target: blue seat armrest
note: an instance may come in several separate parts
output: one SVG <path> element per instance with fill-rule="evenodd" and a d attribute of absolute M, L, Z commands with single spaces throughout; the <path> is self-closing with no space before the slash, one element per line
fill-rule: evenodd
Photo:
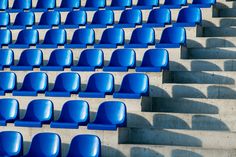
<path fill-rule="evenodd" d="M 51 91 L 46 91 L 45 94 L 45 96 L 52 97 L 70 97 L 71 93 L 69 92 L 65 92 Z"/>
<path fill-rule="evenodd" d="M 85 66 L 72 66 L 71 69 L 71 71 L 95 71 L 95 67 Z"/>
<path fill-rule="evenodd" d="M 128 67 L 117 67 L 111 66 L 107 66 L 103 68 L 103 71 L 107 71 L 120 72 L 127 72 L 128 71 Z"/>
<path fill-rule="evenodd" d="M 64 122 L 60 122 L 54 121 L 56 122 L 51 122 L 50 125 L 51 128 L 57 128 L 72 129 L 78 129 L 79 127 L 77 123 L 70 123 Z"/>
<path fill-rule="evenodd" d="M 93 92 L 79 92 L 79 97 L 93 98 L 105 98 L 105 93 Z"/>
<path fill-rule="evenodd" d="M 117 130 L 117 126 L 116 125 L 108 124 L 110 125 L 102 124 L 89 123 L 87 126 L 88 129 L 91 130 L 105 130 L 116 131 Z"/>
<path fill-rule="evenodd" d="M 23 91 L 19 90 L 15 90 L 12 92 L 13 96 L 37 96 L 37 91 Z"/>
<path fill-rule="evenodd" d="M 113 94 L 113 98 L 118 98 L 133 99 L 140 99 L 141 98 L 141 94 L 131 93 L 121 93 L 117 92 Z"/>
<path fill-rule="evenodd" d="M 14 124 L 16 125 L 14 126 L 25 127 L 42 127 L 42 123 L 41 122 L 27 121 L 20 120 L 16 120 Z"/>
<path fill-rule="evenodd" d="M 20 70 L 25 71 L 32 71 L 33 70 L 33 66 L 10 66 L 10 69 L 14 71 L 22 71 Z"/>

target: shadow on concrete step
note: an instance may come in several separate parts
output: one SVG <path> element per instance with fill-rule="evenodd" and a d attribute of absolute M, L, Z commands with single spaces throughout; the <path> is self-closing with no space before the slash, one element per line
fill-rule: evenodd
<path fill-rule="evenodd" d="M 171 154 L 171 157 L 203 157 L 203 156 L 194 152 L 185 150 L 175 149 L 177 150 L 173 150 Z"/>
<path fill-rule="evenodd" d="M 224 70 L 227 71 L 236 71 L 236 60 L 228 60 L 224 62 Z"/>
<path fill-rule="evenodd" d="M 199 90 L 199 89 L 188 86 L 182 85 L 173 85 L 172 90 L 172 94 L 173 98 L 183 97 L 188 98 L 206 98 L 206 95 Z"/>
<path fill-rule="evenodd" d="M 136 114 L 130 113 L 128 111 L 127 116 L 127 118 L 128 128 L 131 124 L 132 127 L 137 126 L 137 127 L 139 126 L 146 127 L 150 127 L 148 128 L 152 127 L 152 126 L 149 121 L 142 116 Z"/>
<path fill-rule="evenodd" d="M 131 150 L 131 157 L 142 157 L 140 156 L 147 157 L 163 157 L 165 156 L 149 148 L 137 147 L 133 147 Z"/>
<path fill-rule="evenodd" d="M 198 61 L 195 60 L 191 61 L 191 70 L 194 71 L 222 71 L 222 69 L 218 66 L 217 65 L 207 61 Z"/>
<path fill-rule="evenodd" d="M 111 156 L 118 157 L 126 157 L 122 152 L 112 147 L 106 145 L 102 145 L 102 157 L 113 157 Z"/>
<path fill-rule="evenodd" d="M 234 85 L 233 87 L 232 85 L 233 88 L 225 87 L 224 86 L 212 85 L 213 86 L 209 86 L 207 89 L 207 96 L 208 98 L 219 99 L 236 99 L 236 92 L 234 89 Z"/>

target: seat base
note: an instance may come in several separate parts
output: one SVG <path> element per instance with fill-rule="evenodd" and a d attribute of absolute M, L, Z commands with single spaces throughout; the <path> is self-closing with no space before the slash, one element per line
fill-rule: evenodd
<path fill-rule="evenodd" d="M 73 123 L 59 122 L 51 122 L 50 125 L 51 128 L 58 128 L 73 129 L 78 129 L 79 127 L 77 123 Z"/>
<path fill-rule="evenodd" d="M 95 98 L 105 98 L 105 93 L 93 92 L 80 92 L 79 95 L 79 97 Z"/>
<path fill-rule="evenodd" d="M 91 130 L 108 130 L 113 131 L 117 130 L 117 126 L 116 125 L 108 124 L 101 124 L 89 123 L 87 126 L 88 129 Z"/>

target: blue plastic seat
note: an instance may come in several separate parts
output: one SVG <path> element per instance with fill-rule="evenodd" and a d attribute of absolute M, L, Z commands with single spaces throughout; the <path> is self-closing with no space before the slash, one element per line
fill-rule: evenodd
<path fill-rule="evenodd" d="M 93 19 L 91 23 L 92 24 L 88 24 L 87 27 L 92 28 L 105 28 L 110 25 L 113 25 L 114 21 L 114 12 L 111 10 L 99 10 L 97 11 L 96 11 L 93 17 Z"/>
<path fill-rule="evenodd" d="M 86 90 L 84 92 L 80 92 L 79 95 L 81 97 L 101 98 L 105 98 L 105 95 L 108 95 L 113 94 L 114 90 L 114 78 L 112 74 L 106 73 L 94 73 L 96 74 L 91 75 L 88 81 Z"/>
<path fill-rule="evenodd" d="M 86 101 L 78 100 L 70 100 L 72 101 L 67 101 L 63 106 L 61 111 L 59 119 L 57 121 L 51 122 L 50 127 L 53 128 L 65 128 L 76 129 L 80 126 L 82 125 L 83 126 L 88 124 L 90 115 L 89 114 L 89 106 L 87 102 Z"/>
<path fill-rule="evenodd" d="M 115 48 L 119 45 L 123 45 L 124 43 L 125 38 L 124 31 L 122 28 L 109 28 L 105 30 L 104 31 L 103 33 L 99 44 L 95 44 L 94 47 L 97 48 Z"/>
<path fill-rule="evenodd" d="M 50 91 L 46 91 L 45 95 L 47 96 L 54 97 L 70 97 L 71 94 L 78 94 L 78 93 L 80 90 L 80 78 L 79 74 L 70 72 L 65 72 L 67 73 L 62 73 L 58 75 L 55 81 L 54 88 Z"/>
<path fill-rule="evenodd" d="M 72 11 L 68 13 L 66 18 L 65 23 L 59 26 L 61 28 L 79 28 L 77 27 L 82 26 L 86 24 L 87 22 L 87 13 L 84 11 Z"/>
<path fill-rule="evenodd" d="M 21 133 L 13 131 L 2 131 L 4 132 L 0 132 L 0 156 L 5 157 L 21 157 L 23 154 L 23 138 L 21 134 Z"/>
<path fill-rule="evenodd" d="M 13 95 L 16 96 L 37 96 L 38 93 L 42 93 L 46 91 L 48 87 L 48 77 L 46 73 L 40 72 L 30 72 L 32 73 L 28 73 L 25 77 L 21 88 L 18 90 L 13 91 Z"/>
<path fill-rule="evenodd" d="M 36 8 L 31 9 L 32 11 L 37 12 L 44 12 L 50 9 L 54 9 L 56 6 L 56 0 L 38 0 L 36 7 Z"/>
<path fill-rule="evenodd" d="M 187 4 L 187 0 L 165 0 L 164 5 L 160 6 L 163 8 L 176 9 L 183 7 L 182 6 L 188 5 Z"/>
<path fill-rule="evenodd" d="M 106 7 L 107 9 L 116 10 L 125 10 L 126 7 L 131 7 L 132 5 L 132 0 L 112 0 L 111 5 Z"/>
<path fill-rule="evenodd" d="M 65 67 L 66 68 L 67 68 L 71 66 L 73 62 L 73 54 L 71 50 L 69 49 L 57 49 L 53 51 L 52 51 L 48 62 L 46 66 L 42 66 L 41 65 L 40 70 L 49 71 L 63 71 Z"/>
<path fill-rule="evenodd" d="M 80 7 L 80 2 L 81 4 L 80 0 L 62 0 L 61 3 L 60 8 L 55 8 L 55 10 L 64 11 L 70 11 L 74 9 L 79 9 Z"/>
<path fill-rule="evenodd" d="M 29 48 L 31 46 L 36 46 L 36 45 L 39 41 L 39 35 L 38 30 L 32 29 L 25 29 L 21 31 L 20 31 L 17 38 L 16 42 L 14 44 L 10 44 L 9 47 L 12 48 Z"/>
<path fill-rule="evenodd" d="M 53 104 L 50 100 L 38 99 L 39 100 L 34 100 L 30 102 L 27 108 L 24 118 L 15 121 L 15 126 L 30 127 L 42 127 L 43 124 L 48 124 L 52 121 L 54 117 L 53 110 Z"/>
<path fill-rule="evenodd" d="M 67 39 L 66 31 L 63 29 L 51 29 L 50 31 L 49 29 L 46 33 L 44 40 L 42 44 L 37 44 L 36 48 L 56 48 L 60 45 L 64 45 L 66 43 Z"/>
<path fill-rule="evenodd" d="M 136 67 L 136 71 L 139 72 L 160 72 L 164 70 L 168 70 L 169 68 L 169 55 L 167 50 L 163 49 L 149 49 L 151 50 L 147 50 L 145 53 L 140 67 Z"/>
<path fill-rule="evenodd" d="M 163 8 L 159 8 L 161 9 L 153 9 L 150 13 L 146 24 L 145 22 L 143 25 L 143 27 L 165 27 L 166 24 L 171 24 L 171 11 L 169 9 Z"/>
<path fill-rule="evenodd" d="M 100 105 L 96 115 L 94 122 L 88 124 L 88 129 L 97 130 L 117 130 L 118 127 L 126 127 L 127 123 L 127 113 L 125 104 L 123 102 L 115 101 L 106 101 L 108 102 L 104 102 Z"/>
<path fill-rule="evenodd" d="M 202 16 L 201 9 L 199 8 L 184 8 L 180 10 L 178 17 L 177 22 L 173 24 L 173 26 L 178 27 L 193 27 L 197 25 L 201 25 L 202 20 Z"/>
<path fill-rule="evenodd" d="M 10 25 L 10 17 L 9 13 L 5 12 L 0 12 L 0 27 L 8 27 L 6 26 Z"/>
<path fill-rule="evenodd" d="M 94 11 L 99 9 L 100 8 L 104 8 L 106 5 L 106 0 L 87 0 L 85 6 L 86 7 L 82 7 L 79 9 L 83 10 Z"/>
<path fill-rule="evenodd" d="M 101 142 L 98 136 L 92 135 L 84 134 L 82 135 L 78 135 L 73 138 L 70 145 L 69 151 L 67 155 L 67 157 L 101 157 Z"/>
<path fill-rule="evenodd" d="M 41 50 L 37 49 L 26 49 L 28 50 L 24 50 L 21 54 L 18 64 L 15 67 L 14 65 L 10 67 L 11 70 L 15 70 L 16 71 L 21 70 L 19 71 L 23 70 L 27 70 L 32 71 L 34 67 L 35 68 L 39 68 L 43 61 L 43 55 Z"/>
<path fill-rule="evenodd" d="M 21 12 L 17 14 L 13 25 L 9 25 L 8 28 L 11 29 L 26 29 L 27 26 L 30 27 L 34 25 L 35 23 L 35 16 L 33 12 Z"/>
<path fill-rule="evenodd" d="M 14 0 L 14 2 L 12 8 L 9 8 L 8 11 L 11 12 L 20 12 L 24 10 L 28 10 L 32 8 L 32 0 Z"/>
<path fill-rule="evenodd" d="M 30 148 L 28 152 L 24 157 L 61 157 L 61 140 L 59 135 L 55 133 L 51 133 L 43 132 L 45 133 L 40 133 L 34 136 L 30 146 Z"/>
<path fill-rule="evenodd" d="M 156 44 L 156 48 L 179 48 L 181 46 L 186 46 L 186 32 L 184 28 L 182 27 L 170 27 L 165 29 L 163 30 L 165 31 L 163 31 L 161 36 L 160 43 L 158 43 Z"/>
<path fill-rule="evenodd" d="M 136 64 L 136 55 L 134 51 L 135 50 L 129 49 L 116 49 L 112 54 L 109 64 L 103 68 L 103 71 L 128 71 L 129 68 L 134 68 Z"/>
<path fill-rule="evenodd" d="M 155 32 L 153 28 L 136 28 L 132 33 L 131 39 L 129 43 L 130 44 L 125 44 L 124 48 L 147 48 L 149 44 L 150 45 L 154 45 L 155 43 Z"/>
<path fill-rule="evenodd" d="M 6 67 L 10 67 L 14 62 L 14 54 L 12 50 L 10 49 L 0 49 L 0 70 L 2 70 Z"/>
<path fill-rule="evenodd" d="M 113 97 L 116 98 L 137 99 L 140 99 L 142 95 L 143 96 L 148 96 L 149 94 L 149 79 L 147 75 L 146 74 L 136 73 L 131 73 L 133 74 L 129 74 L 125 75 L 122 81 L 122 83 L 119 91 L 113 94 Z"/>
<path fill-rule="evenodd" d="M 100 68 L 102 67 L 104 63 L 103 64 L 104 60 L 104 55 L 102 50 L 98 49 L 87 49 L 83 51 L 82 52 L 79 59 L 78 64 L 76 66 L 72 66 L 71 69 L 73 71 L 95 71 L 96 68 Z"/>
<path fill-rule="evenodd" d="M 11 72 L 1 72 L 0 75 L 0 95 L 3 95 L 1 96 L 5 95 L 6 92 L 12 92 L 16 87 L 16 77 L 15 73 Z"/>
<path fill-rule="evenodd" d="M 8 0 L 1 0 L 0 3 L 0 10 L 2 11 L 8 9 Z"/>
<path fill-rule="evenodd" d="M 77 29 L 74 33 L 70 44 L 65 44 L 65 48 L 86 48 L 88 44 L 89 45 L 93 45 L 95 41 L 95 33 L 93 29 L 89 28 L 84 28 L 80 29 Z"/>
<path fill-rule="evenodd" d="M 0 29 L 0 49 L 2 46 L 6 46 L 12 42 L 12 34 L 10 30 L 6 29 L 2 29 L 1 31 Z"/>
<path fill-rule="evenodd" d="M 4 99 L 0 99 L 0 126 L 6 126 L 8 122 L 9 123 L 14 122 L 15 120 L 19 118 L 19 104 L 17 100 L 15 99 L 6 98 Z M 1 148 L 0 151 L 1 153 Z"/>
<path fill-rule="evenodd" d="M 131 28 L 136 26 L 137 25 L 143 24 L 142 23 L 142 12 L 138 9 L 131 9 L 127 10 L 124 10 L 121 14 L 121 16 L 118 24 L 115 24 L 115 27 Z"/>
<path fill-rule="evenodd" d="M 133 8 L 144 9 L 152 9 L 153 7 L 157 7 L 159 4 L 159 0 L 138 0 L 138 2 L 136 6 L 133 6 Z"/>
<path fill-rule="evenodd" d="M 193 7 L 204 8 L 209 8 L 213 5 L 216 4 L 216 0 L 193 0 L 191 5 L 189 5 L 189 7 Z"/>
<path fill-rule="evenodd" d="M 38 25 L 34 25 L 33 28 L 38 29 L 49 29 L 53 27 L 53 26 L 57 26 L 60 25 L 61 21 L 61 16 L 59 12 L 57 11 L 46 11 L 48 12 L 44 12 L 41 17 Z"/>

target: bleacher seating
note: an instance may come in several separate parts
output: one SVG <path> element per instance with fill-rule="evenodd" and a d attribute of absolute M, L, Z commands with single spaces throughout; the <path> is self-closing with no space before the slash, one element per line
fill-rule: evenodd
<path fill-rule="evenodd" d="M 52 26 L 56 26 L 60 25 L 61 21 L 61 17 L 59 12 L 57 11 L 46 11 L 48 12 L 44 12 L 41 17 L 39 22 L 38 25 L 34 25 L 33 28 L 36 29 L 43 29 L 41 28 L 48 29 L 54 27 Z"/>
<path fill-rule="evenodd" d="M 93 19 L 90 25 L 89 23 L 87 26 L 89 28 L 104 28 L 108 26 L 113 25 L 114 21 L 114 15 L 113 11 L 109 10 L 100 10 L 96 11 L 93 17 Z"/>
<path fill-rule="evenodd" d="M 19 104 L 17 100 L 15 99 L 5 98 L 7 99 L 0 99 L 0 126 L 6 126 L 8 122 L 13 122 L 17 119 L 19 118 Z M 0 150 L 1 152 L 1 148 Z"/>
<path fill-rule="evenodd" d="M 0 20 L 1 18 L 0 23 L 0 27 L 5 27 L 9 26 L 10 22 L 10 17 L 9 13 L 5 12 L 0 12 Z"/>
<path fill-rule="evenodd" d="M 12 8 L 7 11 L 12 12 L 19 12 L 24 10 L 28 10 L 32 8 L 32 0 L 14 0 L 14 2 Z"/>
<path fill-rule="evenodd" d="M 71 11 L 71 10 L 80 8 L 80 2 L 81 4 L 80 0 L 62 0 L 59 8 L 56 8 L 56 10 L 61 11 Z"/>
<path fill-rule="evenodd" d="M 19 12 L 16 16 L 13 25 L 9 25 L 9 24 L 5 26 L 8 26 L 9 29 L 26 29 L 26 27 L 33 27 L 31 26 L 35 25 L 35 14 L 32 12 Z M 9 18 L 9 22 L 10 24 L 10 20 Z"/>
<path fill-rule="evenodd" d="M 0 74 L 0 95 L 5 95 L 5 93 L 10 92 L 11 92 L 15 89 L 16 83 L 16 75 L 12 72 L 3 72 L 1 73 Z"/>
<path fill-rule="evenodd" d="M 49 9 L 54 9 L 56 5 L 56 0 L 38 0 L 37 3 L 36 8 L 32 8 L 31 10 L 37 12 L 44 12 L 48 10 Z"/>
<path fill-rule="evenodd" d="M 10 67 L 14 62 L 14 54 L 12 50 L 8 49 L 0 49 L 0 70 L 2 70 L 7 67 Z"/>
<path fill-rule="evenodd" d="M 77 27 L 82 26 L 86 24 L 87 22 L 87 15 L 85 11 L 78 10 L 80 11 L 72 11 L 68 13 L 66 18 L 65 23 L 59 26 L 61 28 L 79 28 Z"/>
<path fill-rule="evenodd" d="M 186 5 L 187 4 L 187 0 L 165 0 L 164 5 L 160 6 L 163 8 L 167 8 L 174 9 L 181 8 L 181 7 Z"/>

